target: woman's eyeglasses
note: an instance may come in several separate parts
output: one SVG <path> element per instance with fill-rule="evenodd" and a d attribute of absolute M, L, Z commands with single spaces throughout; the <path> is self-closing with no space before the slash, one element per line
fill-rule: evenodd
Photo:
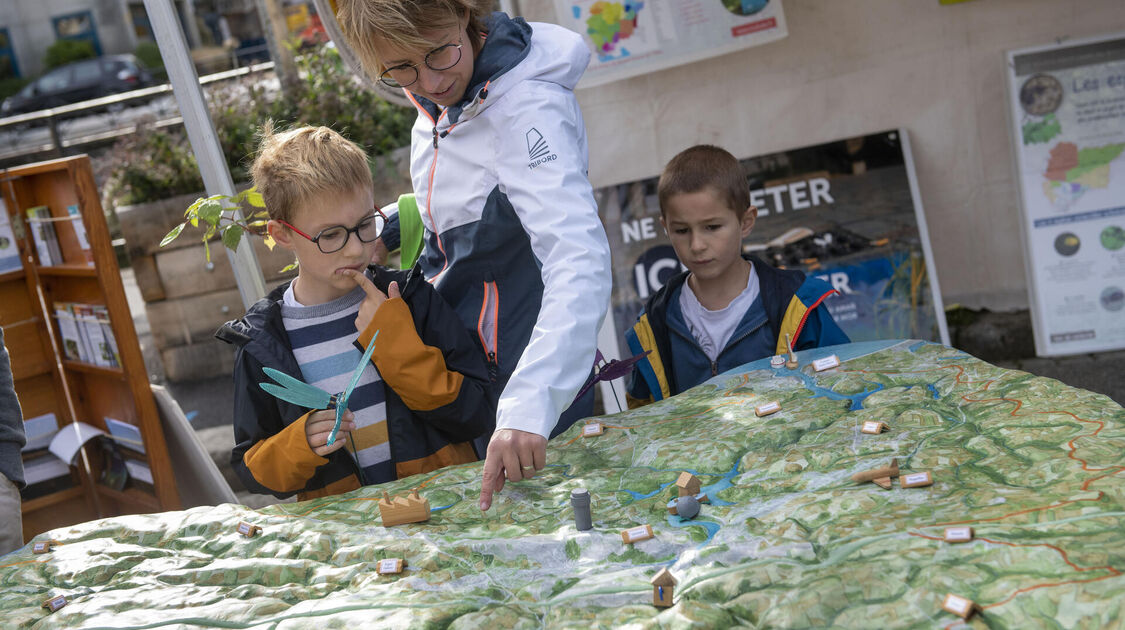
<path fill-rule="evenodd" d="M 385 216 L 377 206 L 373 214 L 366 217 L 350 229 L 342 225 L 331 226 L 322 230 L 314 237 L 310 236 L 282 219 L 277 221 L 308 240 L 316 244 L 321 253 L 329 254 L 340 250 L 346 245 L 351 233 L 354 233 L 361 242 L 366 243 L 372 242 L 378 238 L 387 220 Z"/>
<path fill-rule="evenodd" d="M 462 44 L 460 35 L 457 44 L 450 43 L 436 48 L 427 53 L 424 59 L 424 64 L 432 70 L 437 71 L 447 70 L 455 65 L 460 61 Z M 379 80 L 386 85 L 393 88 L 403 88 L 413 84 L 419 79 L 418 64 L 404 64 L 387 69 L 379 75 Z"/>

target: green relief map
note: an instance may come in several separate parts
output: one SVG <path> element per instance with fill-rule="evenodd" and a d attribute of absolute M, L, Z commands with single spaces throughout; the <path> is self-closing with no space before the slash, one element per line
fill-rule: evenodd
<path fill-rule="evenodd" d="M 455 467 L 333 497 L 257 510 L 232 505 L 145 516 L 118 517 L 55 530 L 36 539 L 58 541 L 52 552 L 35 556 L 29 546 L 0 559 L 0 609 L 5 627 L 36 628 L 492 628 L 881 627 L 1104 628 L 1125 626 L 1125 409 L 1102 396 L 1020 372 L 997 368 L 954 349 L 921 341 L 850 344 L 801 354 L 797 371 L 757 362 L 659 404 L 602 418 L 604 434 L 580 438 L 580 424 L 550 443 L 548 467 L 533 480 L 509 485 L 485 516 L 477 508 L 480 463 Z M 384 489 L 396 494 L 414 488 L 429 500 L 431 520 L 383 529 L 376 503 Z M 710 500 L 690 521 L 667 512 L 679 474 L 696 474 Z M 577 532 L 569 501 L 571 489 L 587 487 L 592 499 L 593 530 Z M 852 474 L 889 464 L 896 457 L 901 475 L 889 489 L 850 480 Z M 665 567 L 676 580 L 672 608 L 655 608 L 650 580 Z M 975 601 L 981 611 L 967 621 L 941 608 L 947 592 Z M 408 564 L 402 574 L 378 575 L 377 560 L 402 557 Z M 655 537 L 627 546 L 620 532 L 649 524 Z M 974 541 L 945 543 L 944 528 L 972 526 Z M 834 352 L 841 367 L 816 374 L 810 361 Z M 905 475 L 929 471 L 933 485 L 903 489 Z M 253 539 L 234 531 L 241 520 L 263 528 Z M 781 411 L 758 418 L 755 407 L 777 400 Z M 69 602 L 53 613 L 40 605 L 57 594 Z M 888 425 L 880 435 L 860 432 L 866 420 Z"/>

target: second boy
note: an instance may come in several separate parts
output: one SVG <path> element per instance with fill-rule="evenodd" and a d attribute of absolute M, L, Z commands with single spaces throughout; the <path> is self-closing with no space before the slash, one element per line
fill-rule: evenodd
<path fill-rule="evenodd" d="M 685 150 L 671 160 L 660 177 L 658 189 L 662 223 L 682 264 L 689 270 L 675 276 L 647 300 L 644 311 L 625 336 L 633 354 L 651 353 L 635 365 L 628 387 L 629 404 L 633 407 L 680 393 L 726 370 L 785 351 L 785 335 L 789 333 L 795 350 L 845 343 L 850 340 L 823 307 L 823 300 L 836 293 L 827 283 L 796 270 L 779 270 L 754 257 L 743 257 L 741 243 L 754 226 L 758 210 L 750 204 L 748 181 L 737 159 L 721 148 L 702 144 Z"/>

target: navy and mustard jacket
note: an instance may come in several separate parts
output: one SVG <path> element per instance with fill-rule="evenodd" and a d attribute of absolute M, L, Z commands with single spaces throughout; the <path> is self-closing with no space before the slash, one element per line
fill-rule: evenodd
<path fill-rule="evenodd" d="M 367 329 L 358 336 L 357 345 L 364 350 L 377 329 L 380 333 L 372 359 L 385 384 L 388 442 L 397 479 L 479 459 L 470 442 L 491 429 L 495 411 L 487 366 L 457 315 L 417 271 L 398 271 L 372 266 L 374 285 L 385 292 L 391 280 L 399 282 L 402 299 L 389 299 L 380 306 Z M 358 465 L 344 448 L 322 457 L 314 453 L 306 440 L 305 423 L 313 411 L 276 398 L 262 390 L 258 384 L 269 381 L 262 368 L 271 367 L 299 379 L 302 375 L 283 323 L 280 304 L 288 282 L 252 306 L 242 319 L 228 322 L 215 333 L 217 338 L 237 346 L 234 373 L 235 384 L 234 423 L 236 445 L 230 462 L 248 490 L 283 498 L 295 494 L 302 500 L 350 491 L 363 485 Z"/>
<path fill-rule="evenodd" d="M 837 293 L 828 283 L 797 270 L 779 270 L 754 257 L 747 256 L 758 276 L 760 295 L 754 306 L 748 311 L 715 361 L 710 360 L 696 342 L 685 322 L 679 307 L 679 295 L 690 272 L 679 273 L 648 299 L 638 320 L 625 335 L 631 354 L 650 353 L 636 364 L 627 387 L 630 407 L 635 407 L 683 392 L 718 374 L 755 360 L 787 352 L 785 334 L 789 334 L 795 350 L 846 343 L 850 340 L 822 306 L 825 299 Z"/>

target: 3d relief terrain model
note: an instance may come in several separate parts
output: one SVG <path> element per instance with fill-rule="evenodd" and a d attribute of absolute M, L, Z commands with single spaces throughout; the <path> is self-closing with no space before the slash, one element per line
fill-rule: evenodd
<path fill-rule="evenodd" d="M 914 341 L 851 344 L 801 352 L 796 369 L 752 363 L 657 404 L 597 419 L 605 433 L 583 438 L 583 422 L 549 443 L 548 466 L 532 480 L 507 485 L 486 514 L 478 509 L 481 463 L 456 466 L 341 495 L 256 510 L 234 505 L 101 520 L 49 531 L 0 560 L 0 611 L 5 627 L 226 628 L 423 627 L 728 627 L 901 627 L 1097 628 L 1125 626 L 1125 409 L 1106 397 L 1020 372 L 997 368 L 949 347 Z M 429 520 L 385 527 L 379 513 L 385 494 L 427 501 Z M 578 531 L 571 493 L 581 487 L 589 493 L 591 529 Z M 670 513 L 669 502 L 706 494 L 693 519 Z M 840 365 L 818 373 L 812 362 L 833 354 Z M 754 409 L 776 400 L 779 411 L 761 416 Z M 238 533 L 239 522 L 259 528 L 252 537 Z M 867 422 L 884 423 L 884 432 L 863 432 Z"/>

